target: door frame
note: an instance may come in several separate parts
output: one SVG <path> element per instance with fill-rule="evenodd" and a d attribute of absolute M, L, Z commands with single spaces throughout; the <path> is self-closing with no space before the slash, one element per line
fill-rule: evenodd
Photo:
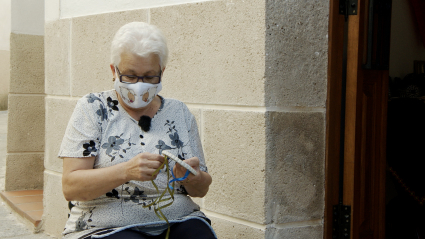
<path fill-rule="evenodd" d="M 340 132 L 341 124 L 340 120 L 341 114 L 341 100 L 342 96 L 341 91 L 342 85 L 341 78 L 342 74 L 343 46 L 343 42 L 344 34 L 342 29 L 344 28 L 344 16 L 339 14 L 339 0 L 330 0 L 328 46 L 328 74 L 327 97 L 326 124 L 326 148 L 325 153 L 326 157 L 325 168 L 325 203 L 324 226 L 324 239 L 332 238 L 332 225 L 333 205 L 338 205 L 339 187 L 339 166 L 340 144 Z"/>

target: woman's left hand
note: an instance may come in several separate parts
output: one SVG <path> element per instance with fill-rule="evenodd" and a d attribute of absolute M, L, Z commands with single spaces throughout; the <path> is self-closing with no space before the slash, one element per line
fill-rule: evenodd
<path fill-rule="evenodd" d="M 197 157 L 194 157 L 184 160 L 184 162 L 191 166 L 197 173 L 197 175 L 190 173 L 186 179 L 178 182 L 184 186 L 189 195 L 193 197 L 201 197 L 205 196 L 208 191 L 210 185 L 212 181 L 211 177 L 208 173 L 201 171 L 199 166 L 200 162 Z M 181 164 L 176 163 L 173 169 L 173 172 L 176 178 L 180 178 L 184 176 L 187 170 L 187 169 L 180 165 Z"/>
<path fill-rule="evenodd" d="M 182 181 L 179 181 L 180 184 L 184 185 L 190 182 L 192 183 L 196 183 L 197 180 L 198 182 L 201 176 L 201 172 L 199 166 L 200 162 L 198 158 L 197 157 L 194 157 L 184 160 L 184 162 L 191 166 L 197 173 L 196 177 L 194 174 L 190 173 L 186 179 Z M 173 172 L 176 178 L 180 178 L 184 176 L 186 173 L 187 169 L 182 166 L 178 163 L 176 163 L 173 169 Z"/>

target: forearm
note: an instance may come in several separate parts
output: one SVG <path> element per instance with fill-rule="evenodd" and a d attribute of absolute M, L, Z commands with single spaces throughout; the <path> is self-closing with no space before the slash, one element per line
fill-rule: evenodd
<path fill-rule="evenodd" d="M 62 180 L 63 192 L 66 200 L 71 201 L 86 201 L 94 199 L 100 196 L 105 194 L 115 188 L 127 182 L 127 178 L 126 174 L 125 163 L 121 163 L 110 167 L 97 169 L 85 169 L 77 170 L 70 172 L 65 175 Z"/>
<path fill-rule="evenodd" d="M 198 171 L 200 172 L 200 178 L 197 180 L 190 180 L 187 182 L 182 183 L 187 191 L 189 196 L 194 197 L 204 197 L 207 193 L 209 189 L 209 185 L 211 184 L 212 180 L 211 176 L 207 173 L 202 171 Z"/>

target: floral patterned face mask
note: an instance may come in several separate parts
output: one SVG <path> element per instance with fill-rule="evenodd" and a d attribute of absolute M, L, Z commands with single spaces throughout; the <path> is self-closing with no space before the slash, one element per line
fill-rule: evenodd
<path fill-rule="evenodd" d="M 132 84 L 128 84 L 120 82 L 119 78 L 117 76 L 115 79 L 114 87 L 117 93 L 119 94 L 126 105 L 132 108 L 139 108 L 146 107 L 161 90 L 162 88 L 162 83 L 154 84 L 139 82 Z"/>

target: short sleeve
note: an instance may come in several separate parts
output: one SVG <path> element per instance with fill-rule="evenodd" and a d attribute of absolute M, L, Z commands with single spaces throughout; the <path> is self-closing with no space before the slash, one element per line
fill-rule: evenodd
<path fill-rule="evenodd" d="M 203 172 L 208 172 L 208 170 L 206 164 L 202 147 L 201 140 L 199 135 L 197 123 L 195 118 L 192 114 L 191 119 L 191 124 L 189 132 L 190 144 L 193 155 L 199 158 L 200 162 L 200 170 L 205 171 Z"/>
<path fill-rule="evenodd" d="M 101 136 L 101 122 L 104 118 L 102 117 L 103 113 L 103 102 L 98 98 L 98 100 L 90 100 L 94 98 L 84 97 L 79 100 L 69 121 L 65 134 L 62 141 L 58 157 L 62 158 L 67 157 L 81 158 L 86 157 L 94 157 L 98 155 Z"/>

